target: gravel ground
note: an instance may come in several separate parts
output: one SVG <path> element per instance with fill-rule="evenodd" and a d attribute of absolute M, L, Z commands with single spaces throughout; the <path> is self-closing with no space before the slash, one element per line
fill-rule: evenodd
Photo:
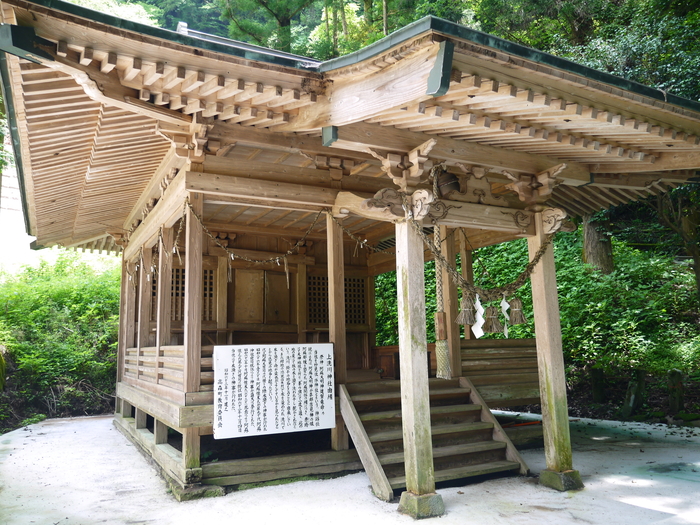
<path fill-rule="evenodd" d="M 362 472 L 330 480 L 308 481 L 236 492 L 217 498 L 179 503 L 169 494 L 165 484 L 129 441 L 113 427 L 110 416 L 48 420 L 0 436 L 0 525 L 145 524 L 270 524 L 323 523 L 364 525 L 414 522 L 411 518 L 397 514 L 397 503 L 383 503 L 371 495 L 367 476 Z M 582 491 L 561 493 L 539 486 L 535 477 L 516 477 L 439 490 L 446 504 L 446 514 L 432 522 L 444 524 L 578 524 L 582 523 L 626 525 L 667 524 L 700 524 L 700 431 L 667 426 L 579 419 L 571 422 L 575 467 L 581 472 L 586 488 Z M 525 451 L 523 455 L 535 475 L 544 467 L 543 449 Z"/>

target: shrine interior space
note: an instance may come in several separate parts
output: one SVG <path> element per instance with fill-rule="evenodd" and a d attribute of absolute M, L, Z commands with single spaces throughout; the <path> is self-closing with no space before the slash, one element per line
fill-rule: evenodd
<path fill-rule="evenodd" d="M 420 518 L 427 500 L 433 514 L 440 514 L 439 484 L 488 475 L 528 473 L 516 447 L 543 441 L 547 468 L 539 480 L 561 490 L 582 486 L 571 453 L 552 239 L 558 230 L 572 228 L 570 219 L 669 190 L 687 181 L 700 167 L 700 104 L 690 101 L 429 16 L 356 53 L 326 63 L 187 30 L 174 32 L 126 21 L 57 0 L 1 0 L 0 68 L 29 234 L 36 236 L 36 247 L 62 246 L 120 253 L 123 261 L 115 425 L 152 459 L 179 496 L 303 476 L 328 476 L 365 469 L 377 497 L 389 501 L 400 495 L 403 510 Z M 316 428 L 313 417 L 290 432 L 214 439 L 218 410 L 214 348 L 296 348 L 300 353 L 332 343 L 333 428 Z M 532 284 L 536 339 L 475 339 L 475 329 L 456 324 L 462 297 L 474 298 L 470 261 L 473 249 L 526 237 L 534 268 L 521 268 Z M 399 346 L 377 347 L 376 341 L 374 277 L 396 270 Z M 423 263 L 435 258 L 443 289 L 437 342 L 426 341 Z M 517 406 L 542 403 L 543 426 L 504 427 L 488 408 Z M 294 380 L 314 389 L 321 381 L 312 367 L 298 366 Z M 478 291 L 485 306 L 499 303 L 504 292 Z M 287 361 L 268 358 L 264 370 L 288 372 Z M 253 387 L 251 407 L 262 402 Z"/>

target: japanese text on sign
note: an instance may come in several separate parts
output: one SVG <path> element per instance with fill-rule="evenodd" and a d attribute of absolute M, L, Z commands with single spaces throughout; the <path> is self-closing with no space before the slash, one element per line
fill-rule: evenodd
<path fill-rule="evenodd" d="M 335 424 L 333 344 L 297 344 L 293 345 L 239 345 L 214 347 L 214 438 L 219 439 L 332 428 Z"/>

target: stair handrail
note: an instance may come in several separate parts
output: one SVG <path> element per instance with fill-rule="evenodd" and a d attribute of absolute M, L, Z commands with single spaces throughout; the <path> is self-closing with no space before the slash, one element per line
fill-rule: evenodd
<path fill-rule="evenodd" d="M 468 388 L 470 391 L 470 398 L 471 404 L 481 405 L 481 420 L 493 424 L 493 432 L 492 436 L 495 441 L 506 443 L 506 458 L 510 461 L 520 463 L 520 468 L 519 473 L 522 475 L 528 475 L 530 470 L 526 463 L 502 427 L 485 402 L 483 398 L 474 385 L 467 377 L 463 376 L 459 378 L 459 383 L 462 388 Z"/>
<path fill-rule="evenodd" d="M 345 385 L 340 383 L 339 388 L 340 407 L 341 413 L 349 434 L 352 439 L 360 459 L 370 480 L 374 494 L 381 500 L 388 502 L 393 499 L 393 490 L 366 431 L 363 424 Z"/>

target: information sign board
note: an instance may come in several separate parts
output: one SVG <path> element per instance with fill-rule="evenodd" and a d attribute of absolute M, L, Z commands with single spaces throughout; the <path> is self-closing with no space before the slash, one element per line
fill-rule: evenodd
<path fill-rule="evenodd" d="M 213 359 L 214 375 L 214 438 L 219 439 L 333 428 L 335 423 L 333 344 L 317 344 L 263 345 L 239 345 L 215 346 Z"/>

